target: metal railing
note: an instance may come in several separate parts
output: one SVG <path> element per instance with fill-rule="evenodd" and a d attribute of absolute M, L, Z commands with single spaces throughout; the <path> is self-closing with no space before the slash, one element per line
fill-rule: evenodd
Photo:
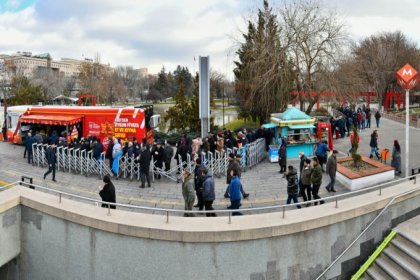
<path fill-rule="evenodd" d="M 390 200 L 378 214 L 363 230 L 347 247 L 326 269 L 315 279 L 317 280 L 322 279 L 323 276 L 341 259 L 354 245 L 371 227 L 385 212 L 389 207 L 389 206 L 393 204 L 395 200 L 401 197 L 417 191 L 420 190 L 420 187 L 418 187 L 414 189 L 395 196 Z M 415 182 L 413 183 L 416 184 L 416 180 L 417 174 L 416 176 L 412 176 L 406 177 L 410 180 L 414 178 Z"/>
<path fill-rule="evenodd" d="M 346 193 L 331 196 L 309 201 L 290 204 L 283 204 L 252 208 L 231 209 L 215 210 L 192 210 L 172 209 L 152 207 L 140 206 L 129 204 L 103 202 L 102 200 L 90 198 L 79 195 L 53 189 L 21 181 L 14 183 L 33 189 L 39 189 L 58 194 L 59 196 L 59 204 L 61 201 L 62 195 L 78 199 L 107 205 L 108 211 L 108 215 L 111 215 L 110 205 L 136 210 L 142 210 L 166 213 L 166 222 L 169 223 L 169 213 L 186 214 L 208 214 L 212 213 L 217 214 L 228 214 L 228 223 L 232 224 L 232 214 L 235 212 L 239 212 L 243 213 L 268 210 L 277 210 L 281 209 L 282 213 L 282 218 L 286 218 L 286 209 L 293 207 L 302 206 L 314 203 L 322 203 L 326 201 L 335 202 L 335 208 L 339 208 L 339 199 L 350 197 L 363 192 L 370 192 L 379 190 L 378 195 L 382 195 L 382 191 L 385 186 L 390 186 L 397 183 L 413 179 L 415 185 L 417 180 L 416 179 L 418 175 L 411 176 L 404 178 L 402 178 L 384 183 L 367 188 Z"/>
<path fill-rule="evenodd" d="M 113 172 L 106 163 L 105 158 L 105 153 L 102 152 L 99 159 L 94 158 L 92 152 L 79 148 L 75 149 L 66 147 L 58 146 L 56 149 L 56 167 L 58 171 L 73 173 L 87 176 L 92 175 L 98 175 L 102 178 L 105 174 L 113 175 Z M 201 153 L 202 161 L 207 168 L 211 169 L 212 173 L 217 176 L 225 176 L 228 164 L 227 154 L 231 152 L 243 155 L 240 163 L 242 168 L 251 168 L 259 163 L 266 157 L 265 144 L 264 138 L 248 144 L 243 148 L 228 149 L 227 152 Z M 180 171 L 187 167 L 191 172 L 194 168 L 194 159 L 188 153 L 186 159 L 183 161 L 180 155 L 178 159 L 179 164 L 167 170 L 156 166 L 154 161 L 151 162 L 150 170 L 152 173 L 152 179 L 159 175 L 177 182 L 180 180 Z M 119 158 L 119 166 L 117 174 L 118 178 L 121 178 L 140 181 L 140 168 L 139 157 L 124 155 Z M 46 167 L 47 163 L 46 152 L 48 145 L 34 143 L 32 147 L 33 151 L 33 164 L 39 167 Z"/>

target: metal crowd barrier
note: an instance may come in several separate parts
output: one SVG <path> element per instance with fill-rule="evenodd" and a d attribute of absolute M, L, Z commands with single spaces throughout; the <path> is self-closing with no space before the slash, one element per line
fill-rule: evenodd
<path fill-rule="evenodd" d="M 58 171 L 66 172 L 88 176 L 93 175 L 98 175 L 102 178 L 106 174 L 112 175 L 113 173 L 107 164 L 105 164 L 105 153 L 102 153 L 99 160 L 93 157 L 92 151 L 88 151 L 78 148 L 77 149 L 60 146 L 56 147 L 56 167 Z M 201 154 L 202 162 L 205 166 L 211 170 L 214 175 L 218 177 L 225 176 L 229 163 L 227 157 L 228 153 L 241 154 L 242 156 L 240 162 L 242 169 L 251 168 L 266 158 L 265 139 L 259 139 L 241 148 L 228 149 L 222 152 L 216 151 L 213 153 L 210 152 Z M 168 170 L 156 167 L 155 162 L 151 162 L 150 172 L 152 172 L 152 180 L 155 180 L 156 176 L 160 175 L 173 181 L 179 182 L 181 172 L 184 168 L 188 168 L 191 172 L 194 170 L 195 162 L 189 153 L 185 161 L 179 156 L 178 160 L 179 164 L 172 167 Z M 140 165 L 138 160 L 133 156 L 126 155 L 119 158 L 119 163 L 118 178 L 133 180 L 140 180 Z M 49 145 L 37 144 L 33 144 L 33 164 L 42 167 L 47 167 L 46 151 Z"/>

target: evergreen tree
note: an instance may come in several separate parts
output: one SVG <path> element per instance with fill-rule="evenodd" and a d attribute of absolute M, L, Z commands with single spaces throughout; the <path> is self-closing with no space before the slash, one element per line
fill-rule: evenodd
<path fill-rule="evenodd" d="M 10 99 L 8 100 L 8 104 L 11 105 L 34 104 L 47 100 L 43 96 L 43 92 L 41 86 L 35 86 L 31 84 L 27 78 L 22 76 L 12 78 L 10 93 Z"/>
<path fill-rule="evenodd" d="M 291 89 L 291 70 L 286 55 L 286 49 L 281 46 L 280 37 L 280 31 L 276 17 L 269 6 L 268 1 L 264 0 L 263 9 L 259 9 L 257 22 L 248 21 L 248 32 L 243 35 L 245 41 L 237 51 L 238 59 L 235 63 L 236 66 L 234 70 L 236 87 L 240 96 L 240 113 L 242 117 L 249 117 L 256 121 L 258 120 L 263 123 L 269 120 L 270 114 L 276 112 L 284 110 L 287 106 L 289 93 Z"/>
<path fill-rule="evenodd" d="M 185 88 L 182 74 L 180 75 L 178 77 L 178 90 L 175 96 L 175 102 L 174 106 L 170 107 L 167 112 L 165 119 L 164 117 L 165 122 L 170 121 L 169 131 L 173 130 L 177 130 L 186 131 L 189 126 L 189 112 L 190 112 L 188 99 L 185 95 Z"/>

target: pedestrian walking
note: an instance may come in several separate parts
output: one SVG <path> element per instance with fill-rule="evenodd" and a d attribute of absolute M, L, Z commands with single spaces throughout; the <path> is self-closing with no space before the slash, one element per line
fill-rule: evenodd
<path fill-rule="evenodd" d="M 371 116 L 372 116 L 370 108 L 368 108 L 370 107 L 366 108 L 366 128 L 371 128 Z"/>
<path fill-rule="evenodd" d="M 47 148 L 46 152 L 46 156 L 48 164 L 48 170 L 43 177 L 45 181 L 46 177 L 46 176 L 52 172 L 52 181 L 56 182 L 55 178 L 56 164 L 56 156 L 55 151 L 56 145 L 54 142 Z"/>
<path fill-rule="evenodd" d="M 193 207 L 195 199 L 194 174 L 193 176 L 188 169 L 184 169 L 183 173 L 183 177 L 182 192 L 184 200 L 184 210 L 187 211 L 191 211 Z M 191 217 L 196 216 L 192 213 L 184 213 L 184 217 Z"/>
<path fill-rule="evenodd" d="M 296 168 L 290 165 L 287 168 L 287 170 L 284 175 L 287 181 L 287 193 L 288 195 L 287 200 L 287 204 L 291 204 L 292 199 L 294 203 L 298 203 L 298 197 L 297 199 L 298 193 L 298 177 Z M 301 206 L 297 204 L 297 208 L 301 209 Z"/>
<path fill-rule="evenodd" d="M 376 125 L 378 129 L 380 126 L 380 121 L 381 115 L 379 111 L 380 110 L 377 110 L 374 116 L 375 116 L 376 121 Z"/>
<path fill-rule="evenodd" d="M 193 207 L 198 207 L 200 211 L 203 210 L 204 205 L 203 196 L 203 179 L 202 172 L 204 167 L 202 164 L 201 158 L 199 157 L 195 160 L 194 179 L 195 188 L 197 199 L 197 204 Z"/>
<path fill-rule="evenodd" d="M 401 174 L 401 149 L 398 140 L 394 140 L 393 150 L 392 151 L 392 155 L 391 166 L 394 167 L 396 173 L 399 175 Z"/>
<path fill-rule="evenodd" d="M 304 167 L 304 162 L 305 162 L 307 158 L 304 154 L 304 152 L 300 151 L 299 154 L 300 161 L 299 170 L 299 187 L 298 196 L 302 196 L 301 190 L 302 188 L 302 180 L 301 182 L 302 171 Z"/>
<path fill-rule="evenodd" d="M 34 141 L 31 133 L 29 131 L 26 138 L 25 147 L 27 151 L 28 160 L 28 164 L 33 163 L 33 141 Z"/>
<path fill-rule="evenodd" d="M 327 191 L 330 192 L 336 192 L 336 190 L 334 188 L 336 177 L 337 165 L 337 161 L 336 157 L 338 153 L 338 151 L 337 150 L 333 150 L 332 155 L 328 158 L 326 166 L 326 172 L 329 176 L 330 177 L 330 181 L 326 187 Z"/>
<path fill-rule="evenodd" d="M 278 161 L 280 166 L 280 170 L 279 173 L 281 173 L 286 172 L 287 158 L 287 151 L 285 141 L 282 140 L 282 143 L 278 151 Z"/>
<path fill-rule="evenodd" d="M 371 135 L 370 146 L 371 147 L 370 158 L 373 158 L 374 153 L 380 161 L 381 157 L 378 150 L 378 133 L 375 129 Z"/>
<path fill-rule="evenodd" d="M 320 187 L 322 183 L 322 169 L 319 163 L 318 158 L 314 157 L 312 160 L 312 171 L 311 176 L 312 192 L 313 198 L 316 200 L 321 198 L 318 194 Z M 320 204 L 323 204 L 324 202 L 325 201 L 320 201 Z M 315 202 L 314 205 L 317 205 L 317 202 Z"/>
<path fill-rule="evenodd" d="M 239 209 L 241 205 L 241 193 L 242 185 L 240 181 L 240 179 L 237 173 L 237 170 L 233 169 L 230 172 L 230 176 L 232 177 L 231 181 L 229 185 L 229 192 L 231 205 L 227 208 L 230 209 Z M 242 213 L 236 211 L 231 214 L 234 216 L 238 215 L 242 215 Z"/>
<path fill-rule="evenodd" d="M 215 186 L 214 179 L 212 173 L 208 169 L 204 168 L 203 167 L 202 174 L 203 178 L 204 176 L 203 187 L 203 198 L 205 209 L 206 211 L 210 211 L 215 209 L 212 207 L 212 205 L 215 199 Z M 214 213 L 206 213 L 207 218 L 208 217 L 214 217 L 217 215 Z"/>
<path fill-rule="evenodd" d="M 106 184 L 104 186 L 100 186 L 98 187 L 99 191 L 99 194 L 103 202 L 116 203 L 116 196 L 115 187 L 111 181 L 110 177 L 106 174 L 103 178 L 103 182 Z M 102 203 L 101 207 L 108 208 L 108 204 L 110 209 L 116 209 L 116 205 L 109 204 L 106 203 Z"/>
<path fill-rule="evenodd" d="M 235 156 L 232 152 L 228 156 L 228 160 L 229 162 L 226 175 L 226 179 L 227 187 L 225 191 L 224 197 L 229 199 L 229 186 L 231 181 L 232 175 L 231 177 L 230 172 L 233 168 L 238 177 L 241 178 L 241 170 L 240 161 L 242 157 L 239 153 Z M 249 197 L 249 193 L 246 193 L 241 184 L 241 188 L 240 190 L 244 198 L 245 198 Z"/>
<path fill-rule="evenodd" d="M 327 156 L 327 152 L 330 151 L 330 150 L 327 144 L 327 141 L 323 141 L 319 143 L 316 150 L 316 157 L 318 158 L 318 162 L 321 168 L 321 171 L 324 172 L 323 168 L 323 164 L 326 163 Z"/>
<path fill-rule="evenodd" d="M 143 145 L 141 148 L 140 156 L 138 160 L 140 165 L 140 175 L 141 183 L 140 188 L 145 188 L 145 184 L 147 180 L 147 183 L 149 188 L 151 187 L 150 178 L 150 162 L 152 157 L 151 154 L 150 149 L 148 145 Z"/>
<path fill-rule="evenodd" d="M 305 202 L 311 200 L 311 195 L 312 191 L 311 184 L 311 179 L 312 169 L 310 163 L 311 163 L 310 159 L 306 159 L 304 162 L 304 166 L 301 172 L 301 181 L 302 183 L 300 191 L 301 191 L 302 197 Z M 309 202 L 307 205 L 306 203 L 306 207 L 310 206 Z"/>

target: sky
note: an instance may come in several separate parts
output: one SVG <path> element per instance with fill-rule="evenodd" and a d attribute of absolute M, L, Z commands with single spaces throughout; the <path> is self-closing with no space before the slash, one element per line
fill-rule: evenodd
<path fill-rule="evenodd" d="M 0 0 L 0 54 L 10 54 L 20 51 L 29 51 L 36 54 L 49 52 L 56 61 L 62 58 L 94 58 L 98 53 L 102 62 L 113 66 L 122 65 L 137 68 L 147 67 L 150 74 L 157 73 L 164 65 L 167 70 L 173 71 L 177 65 L 187 66 L 191 71 L 198 71 L 198 56 L 210 56 L 210 67 L 232 79 L 232 74 L 234 55 L 241 37 L 240 32 L 246 29 L 245 19 L 253 15 L 263 0 Z M 379 32 L 400 30 L 420 47 L 420 0 L 330 0 L 323 3 L 338 12 L 351 39 L 358 40 Z M 282 1 L 270 1 L 275 7 Z"/>

